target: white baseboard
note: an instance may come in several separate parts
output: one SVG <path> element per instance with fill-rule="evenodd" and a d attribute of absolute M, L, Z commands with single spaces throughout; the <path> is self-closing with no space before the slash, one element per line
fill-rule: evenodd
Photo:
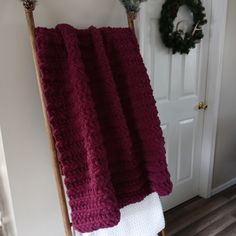
<path fill-rule="evenodd" d="M 234 178 L 229 181 L 213 189 L 212 188 L 211 195 L 212 196 L 230 187 L 234 185 L 236 185 L 236 178 Z"/>

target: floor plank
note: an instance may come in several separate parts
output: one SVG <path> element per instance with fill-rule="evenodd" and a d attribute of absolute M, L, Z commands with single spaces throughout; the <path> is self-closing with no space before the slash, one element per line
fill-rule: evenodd
<path fill-rule="evenodd" d="M 235 236 L 236 234 L 236 222 L 232 224 L 221 232 L 217 233 L 216 236 Z"/>
<path fill-rule="evenodd" d="M 231 216 L 223 216 L 223 217 L 217 220 L 212 224 L 207 227 L 203 230 L 196 234 L 196 236 L 202 236 L 211 235 L 215 235 L 220 232 L 221 232 L 227 228 L 229 226 L 236 222 L 236 218 Z"/>
<path fill-rule="evenodd" d="M 236 185 L 218 194 L 209 199 L 195 198 L 165 213 L 166 221 L 166 226 L 167 236 L 215 236 L 215 235 L 219 236 L 236 235 L 235 230 L 236 232 Z"/>

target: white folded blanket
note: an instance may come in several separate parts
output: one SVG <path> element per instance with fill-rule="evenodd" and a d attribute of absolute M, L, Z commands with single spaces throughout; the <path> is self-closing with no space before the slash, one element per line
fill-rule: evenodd
<path fill-rule="evenodd" d="M 165 228 L 165 223 L 162 206 L 159 197 L 156 193 L 153 193 L 148 196 L 141 202 L 129 205 L 121 209 L 121 219 L 118 225 L 114 227 L 110 228 L 102 229 L 95 231 L 91 233 L 86 233 L 82 234 L 77 232 L 75 236 L 156 236 L 159 232 Z"/>

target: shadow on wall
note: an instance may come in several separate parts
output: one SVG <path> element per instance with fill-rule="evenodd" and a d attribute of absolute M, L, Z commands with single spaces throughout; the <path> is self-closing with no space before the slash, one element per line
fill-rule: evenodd
<path fill-rule="evenodd" d="M 4 152 L 2 139 L 1 130 L 0 128 L 0 236 L 15 235 L 16 235 L 16 231 L 14 215 L 13 212 L 12 201 L 9 184 L 8 177 L 7 169 L 6 165 Z"/>
<path fill-rule="evenodd" d="M 236 160 L 235 156 L 236 144 L 236 135 L 235 116 L 229 116 L 225 115 L 222 119 L 219 116 L 218 127 L 218 131 L 216 143 L 216 153 L 214 169 L 213 187 L 217 187 L 235 178 L 235 172 Z"/>

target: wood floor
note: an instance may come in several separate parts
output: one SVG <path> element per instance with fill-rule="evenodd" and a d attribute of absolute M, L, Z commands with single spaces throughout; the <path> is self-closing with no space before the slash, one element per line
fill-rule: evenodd
<path fill-rule="evenodd" d="M 166 230 L 167 236 L 216 236 L 236 236 L 236 185 L 216 195 L 209 199 L 195 198 L 165 213 L 166 221 Z"/>

